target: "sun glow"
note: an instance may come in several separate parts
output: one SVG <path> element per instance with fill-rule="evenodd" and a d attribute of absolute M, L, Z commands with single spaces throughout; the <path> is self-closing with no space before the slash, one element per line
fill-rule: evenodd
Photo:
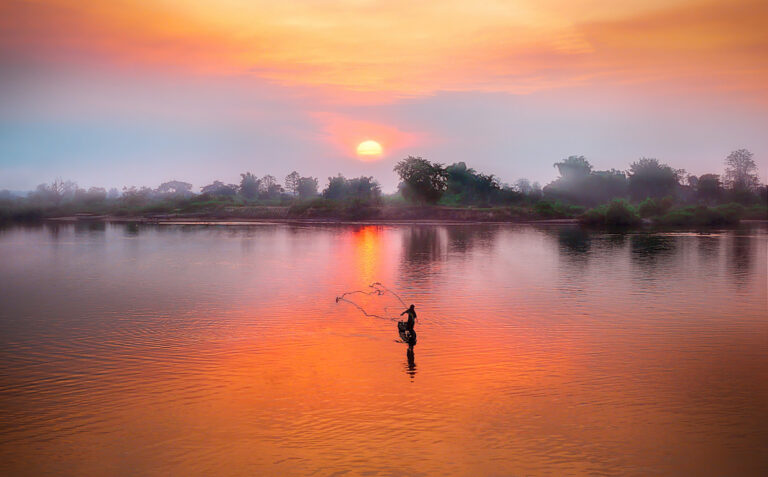
<path fill-rule="evenodd" d="M 383 150 L 381 145 L 376 141 L 371 140 L 367 140 L 360 143 L 357 147 L 357 154 L 363 156 L 377 156 L 382 154 Z"/>

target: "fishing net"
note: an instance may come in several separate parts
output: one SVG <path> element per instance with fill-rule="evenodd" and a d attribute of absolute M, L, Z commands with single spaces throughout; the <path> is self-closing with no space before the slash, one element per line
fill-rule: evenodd
<path fill-rule="evenodd" d="M 408 306 L 399 295 L 379 282 L 376 282 L 369 285 L 368 290 L 357 290 L 346 292 L 341 295 L 336 297 L 336 303 L 345 302 L 350 304 L 355 307 L 366 316 L 379 319 L 391 321 L 398 321 L 400 313 Z"/>

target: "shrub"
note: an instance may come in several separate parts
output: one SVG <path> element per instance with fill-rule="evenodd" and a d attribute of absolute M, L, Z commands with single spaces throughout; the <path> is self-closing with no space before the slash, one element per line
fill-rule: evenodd
<path fill-rule="evenodd" d="M 642 222 L 636 211 L 625 199 L 615 199 L 609 203 L 592 209 L 580 216 L 580 222 L 586 225 L 602 225 L 622 227 L 637 225 Z"/>
<path fill-rule="evenodd" d="M 662 213 L 662 209 L 659 203 L 654 199 L 649 197 L 644 200 L 639 204 L 638 209 L 639 215 L 642 217 L 650 217 L 659 215 Z"/>
<path fill-rule="evenodd" d="M 675 209 L 657 218 L 656 223 L 663 225 L 692 225 L 694 216 L 692 207 L 687 207 L 685 208 Z"/>
<path fill-rule="evenodd" d="M 662 213 L 665 212 L 669 211 L 673 206 L 675 202 L 675 201 L 674 197 L 670 196 L 666 196 L 660 200 L 659 203 L 659 207 Z"/>
<path fill-rule="evenodd" d="M 756 204 L 749 208 L 744 210 L 743 219 L 761 220 L 768 220 L 768 206 Z"/>
<path fill-rule="evenodd" d="M 715 207 L 715 209 L 724 215 L 728 220 L 738 222 L 746 213 L 746 209 L 743 205 L 736 203 L 728 203 Z"/>
<path fill-rule="evenodd" d="M 595 208 L 590 209 L 580 216 L 579 219 L 582 224 L 589 225 L 597 226 L 601 225 L 605 225 L 605 213 L 607 208 L 604 204 Z"/>
<path fill-rule="evenodd" d="M 566 204 L 556 201 L 552 202 L 543 200 L 536 203 L 533 208 L 535 215 L 540 218 L 568 218 L 576 216 L 580 214 L 584 211 L 583 207 Z"/>
<path fill-rule="evenodd" d="M 679 226 L 713 226 L 734 225 L 739 223 L 739 220 L 743 212 L 743 208 L 737 204 L 730 204 L 712 208 L 704 206 L 692 207 L 686 207 L 675 209 L 662 216 L 657 218 L 657 223 L 662 225 Z"/>
<path fill-rule="evenodd" d="M 620 199 L 615 199 L 609 203 L 605 215 L 605 224 L 611 226 L 629 226 L 639 224 L 641 220 L 636 211 L 626 200 Z"/>

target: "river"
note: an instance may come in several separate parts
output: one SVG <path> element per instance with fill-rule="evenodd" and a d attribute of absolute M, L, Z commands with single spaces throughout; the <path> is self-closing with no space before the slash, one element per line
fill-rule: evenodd
<path fill-rule="evenodd" d="M 764 224 L 704 233 L 597 233 L 570 226 L 500 225 L 271 225 L 227 226 L 105 224 L 96 222 L 0 229 L 0 473 L 4 475 L 298 475 L 694 475 L 767 475 L 768 463 L 768 230 Z M 411 349 L 399 339 L 394 320 L 404 308 L 399 300 L 416 306 L 417 344 Z M 355 304 L 335 299 L 346 291 L 371 292 L 378 281 L 391 292 L 346 295 Z"/>

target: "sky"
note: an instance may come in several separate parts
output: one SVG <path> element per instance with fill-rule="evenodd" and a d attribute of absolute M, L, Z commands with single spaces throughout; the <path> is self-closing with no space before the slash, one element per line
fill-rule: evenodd
<path fill-rule="evenodd" d="M 321 185 L 332 175 L 375 175 L 386 192 L 396 190 L 395 162 L 411 154 L 446 164 L 460 161 L 511 184 L 522 177 L 545 184 L 556 178 L 555 162 L 570 155 L 585 155 L 597 169 L 626 169 L 638 157 L 653 157 L 693 174 L 722 173 L 726 154 L 743 147 L 753 151 L 763 183 L 768 180 L 768 2 L 761 0 L 626 0 L 412 1 L 330 0 L 285 1 L 249 0 L 158 0 L 152 1 L 4 0 L 0 5 L 0 189 L 27 190 L 58 178 L 75 180 L 82 187 L 156 186 L 167 180 L 184 180 L 200 187 L 213 181 L 238 182 L 240 173 L 271 174 L 281 179 L 292 170 L 320 178 Z M 364 140 L 379 141 L 384 152 L 377 156 L 358 156 L 356 146 Z"/>

